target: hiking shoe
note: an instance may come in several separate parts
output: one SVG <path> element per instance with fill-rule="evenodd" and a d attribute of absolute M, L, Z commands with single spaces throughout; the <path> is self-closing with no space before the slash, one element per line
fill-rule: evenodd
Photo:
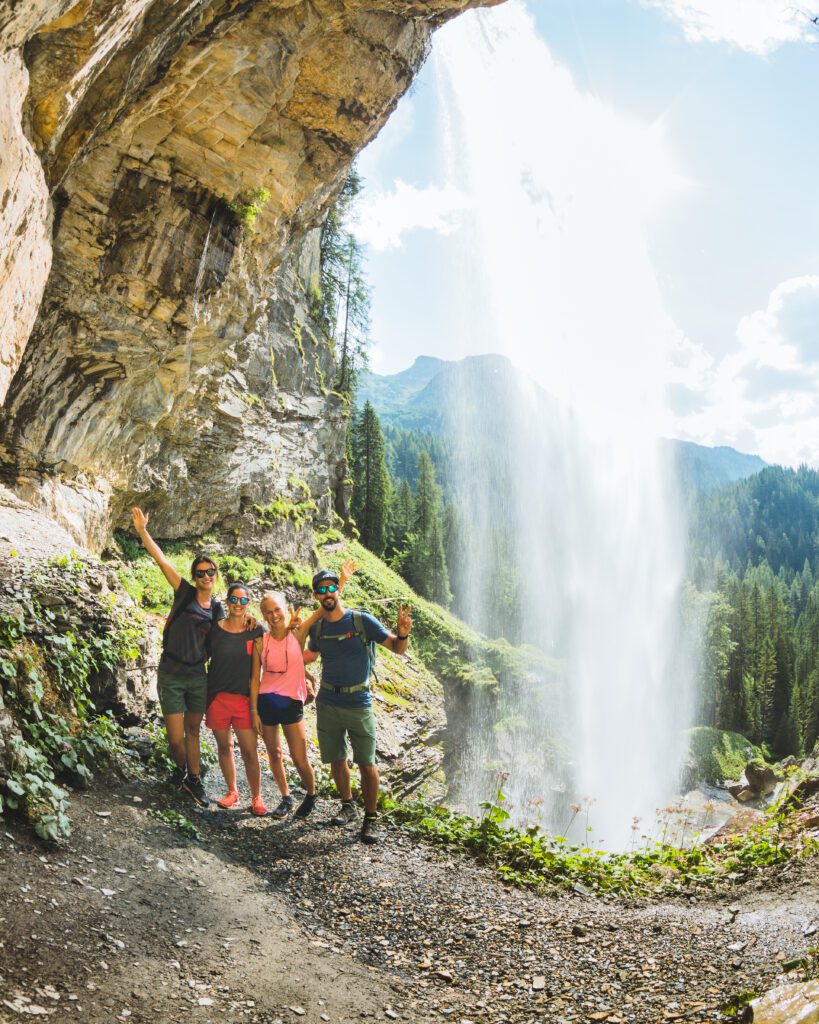
<path fill-rule="evenodd" d="M 265 816 L 268 812 L 263 800 L 261 794 L 256 794 L 252 799 L 250 808 L 252 813 L 257 816 Z"/>
<path fill-rule="evenodd" d="M 210 802 L 199 775 L 195 775 L 188 773 L 183 783 L 182 788 L 191 795 L 195 803 L 202 807 L 208 807 Z"/>
<path fill-rule="evenodd" d="M 178 791 L 182 789 L 187 775 L 187 765 L 176 766 L 169 777 L 169 783 L 174 789 Z"/>
<path fill-rule="evenodd" d="M 236 805 L 239 801 L 239 793 L 235 790 L 230 790 L 222 797 L 217 802 L 217 806 L 224 809 L 230 808 Z"/>
<path fill-rule="evenodd" d="M 314 808 L 317 801 L 317 795 L 306 795 L 294 815 L 296 819 L 305 819 L 310 815 Z"/>
<path fill-rule="evenodd" d="M 381 842 L 383 837 L 379 827 L 379 816 L 374 813 L 365 813 L 360 833 L 360 838 L 363 843 L 371 845 L 377 844 Z"/>
<path fill-rule="evenodd" d="M 355 803 L 351 800 L 341 802 L 339 810 L 330 820 L 330 825 L 343 826 L 348 825 L 354 821 L 357 816 L 357 809 Z"/>
<path fill-rule="evenodd" d="M 293 801 L 292 796 L 283 796 L 278 806 L 271 812 L 271 816 L 278 819 L 283 819 L 289 814 L 293 807 Z"/>

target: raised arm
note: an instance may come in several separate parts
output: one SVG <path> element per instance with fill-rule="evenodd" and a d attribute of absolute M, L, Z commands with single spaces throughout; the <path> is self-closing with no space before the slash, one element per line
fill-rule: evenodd
<path fill-rule="evenodd" d="M 396 634 L 388 636 L 381 645 L 397 654 L 403 654 L 406 650 L 408 642 L 408 638 L 412 628 L 411 609 L 411 604 L 405 607 L 399 604 L 399 609 Z"/>
<path fill-rule="evenodd" d="M 322 617 L 322 610 L 319 605 L 306 621 L 302 622 L 300 609 L 292 615 L 287 628 L 292 631 L 302 649 L 303 650 L 311 628 L 318 619 Z"/>
<path fill-rule="evenodd" d="M 355 573 L 357 569 L 357 564 L 353 559 L 348 559 L 341 567 L 339 575 L 339 590 L 342 591 L 344 587 L 349 580 Z"/>
<path fill-rule="evenodd" d="M 182 579 L 181 575 L 168 560 L 148 532 L 147 527 L 149 516 L 138 507 L 134 507 L 130 510 L 135 531 L 140 538 L 145 548 L 158 565 L 174 591 L 178 589 Z"/>

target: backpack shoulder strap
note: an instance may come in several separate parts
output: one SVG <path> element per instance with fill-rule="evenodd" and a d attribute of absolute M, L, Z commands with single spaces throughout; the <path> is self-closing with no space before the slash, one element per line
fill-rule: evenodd
<path fill-rule="evenodd" d="M 355 609 L 351 611 L 354 629 L 368 653 L 369 663 L 370 670 L 377 681 L 379 682 L 375 668 L 376 655 L 375 648 L 375 642 L 368 639 L 365 628 L 362 609 Z"/>
<path fill-rule="evenodd" d="M 323 631 L 324 621 L 326 620 L 322 617 L 310 627 L 310 637 L 315 644 L 320 647 L 320 643 Z"/>

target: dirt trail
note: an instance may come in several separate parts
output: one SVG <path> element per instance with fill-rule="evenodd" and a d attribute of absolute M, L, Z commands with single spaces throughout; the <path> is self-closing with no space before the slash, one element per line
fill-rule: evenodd
<path fill-rule="evenodd" d="M 354 832 L 321 827 L 333 804 L 322 800 L 310 824 L 251 818 L 246 812 L 197 812 L 180 797 L 150 782 L 116 781 L 106 788 L 100 782 L 73 800 L 74 833 L 63 847 L 45 847 L 21 827 L 4 823 L 0 834 L 0 1021 L 19 1022 L 34 1014 L 57 1021 L 156 1022 L 331 1022 L 440 1020 L 563 1024 L 568 1021 L 647 1022 L 720 1020 L 719 1007 L 736 991 L 768 987 L 779 975 L 781 963 L 815 943 L 806 930 L 819 921 L 815 862 L 795 866 L 770 889 L 747 888 L 722 901 L 625 904 L 571 896 L 549 897 L 509 889 L 473 862 L 420 845 L 396 828 L 389 830 L 382 848 L 363 848 Z M 145 812 L 170 806 L 196 821 L 205 841 L 187 840 L 172 826 Z"/>

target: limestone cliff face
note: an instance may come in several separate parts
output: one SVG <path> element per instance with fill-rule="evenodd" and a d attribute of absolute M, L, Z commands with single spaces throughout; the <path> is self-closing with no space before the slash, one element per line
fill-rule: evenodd
<path fill-rule="evenodd" d="M 271 502 L 294 476 L 305 480 L 323 516 L 328 516 L 344 470 L 343 404 L 332 392 L 333 356 L 309 315 L 309 296 L 318 279 L 318 243 L 322 220 L 356 153 L 377 133 L 418 68 L 435 25 L 473 3 L 466 0 L 105 0 L 0 2 L 0 232 L 4 261 L 0 267 L 0 472 L 15 492 L 58 518 L 82 544 L 97 548 L 135 499 L 150 507 L 158 535 L 194 535 L 218 523 L 229 528 L 242 509 Z M 244 206 L 257 214 L 252 232 L 235 212 Z"/>

